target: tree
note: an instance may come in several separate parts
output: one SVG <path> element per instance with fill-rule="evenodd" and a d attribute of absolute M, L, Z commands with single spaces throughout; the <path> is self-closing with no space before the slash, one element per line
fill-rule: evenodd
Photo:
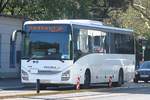
<path fill-rule="evenodd" d="M 0 0 L 0 12 L 1 14 L 7 5 L 9 1 L 10 0 Z"/>
<path fill-rule="evenodd" d="M 89 8 L 90 0 L 86 1 L 88 0 L 41 0 L 40 3 L 40 8 L 44 8 L 44 14 L 46 16 L 42 19 L 65 19 L 63 18 L 68 19 L 83 18 L 89 18 Z"/>
<path fill-rule="evenodd" d="M 91 7 L 91 11 L 93 16 L 91 17 L 94 19 L 103 21 L 108 24 L 114 24 L 112 25 L 117 26 L 119 27 L 120 25 L 119 21 L 118 23 L 118 18 L 119 16 L 118 15 L 123 12 L 125 12 L 128 8 L 132 1 L 133 0 L 92 0 Z"/>
<path fill-rule="evenodd" d="M 150 13 L 150 5 L 149 7 L 150 3 L 149 0 L 134 0 L 129 7 L 126 12 L 122 12 L 119 14 L 117 15 L 120 17 L 116 18 L 120 21 L 120 26 L 128 28 L 132 28 L 135 32 L 137 37 L 138 36 L 143 36 L 147 38 L 150 38 L 150 17 L 149 19 Z"/>
<path fill-rule="evenodd" d="M 147 26 L 148 29 L 150 29 L 150 8 L 149 4 L 150 6 L 150 1 L 148 0 L 136 0 L 132 3 L 132 8 L 133 6 L 134 10 L 138 11 L 141 16 L 141 20 L 142 18 L 143 20 L 144 21 L 146 26 Z"/>
<path fill-rule="evenodd" d="M 19 15 L 26 16 L 30 17 L 34 19 L 49 19 L 47 20 L 56 19 L 70 18 L 72 19 L 76 18 L 85 19 L 92 19 L 101 20 L 105 18 L 111 17 L 110 15 L 109 17 L 109 12 L 120 9 L 124 11 L 128 6 L 129 5 L 129 1 L 132 1 L 130 0 L 117 0 L 117 3 L 116 0 L 1 0 L 2 3 L 3 1 L 3 7 L 0 8 L 3 8 L 2 13 L 13 15 Z"/>
<path fill-rule="evenodd" d="M 40 8 L 39 7 L 39 0 L 7 0 L 7 3 L 6 0 L 1 0 L 1 4 L 3 4 L 2 8 L 0 5 L 1 10 L 2 9 L 0 13 L 6 14 L 9 15 L 14 15 L 23 16 L 27 16 L 28 18 L 39 19 L 40 19 L 40 15 L 42 14 L 42 10 L 44 9 Z"/>

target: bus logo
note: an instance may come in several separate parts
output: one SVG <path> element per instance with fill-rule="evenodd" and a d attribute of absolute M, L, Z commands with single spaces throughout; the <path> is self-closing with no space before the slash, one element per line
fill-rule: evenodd
<path fill-rule="evenodd" d="M 35 62 L 35 60 L 32 62 L 38 64 L 40 62 L 36 60 Z"/>

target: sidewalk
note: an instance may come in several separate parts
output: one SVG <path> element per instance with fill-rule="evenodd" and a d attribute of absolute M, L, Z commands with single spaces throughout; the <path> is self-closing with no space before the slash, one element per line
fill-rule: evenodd
<path fill-rule="evenodd" d="M 64 93 L 62 94 L 67 93 L 77 92 L 92 91 L 96 91 L 98 89 L 98 91 L 99 91 L 103 90 L 102 91 L 114 89 L 123 88 L 133 88 L 146 87 L 150 87 L 150 85 L 148 82 L 147 84 L 143 82 L 137 84 L 130 82 L 132 83 L 125 83 L 122 87 L 118 87 L 106 88 L 106 87 L 104 88 L 96 88 L 76 90 L 71 89 L 71 90 L 66 88 L 66 90 L 60 90 L 62 89 L 58 90 L 60 89 L 56 90 L 58 89 L 54 90 L 56 89 L 52 90 L 54 89 L 50 90 L 52 89 L 48 90 L 50 89 L 45 90 L 41 90 L 39 94 L 36 93 L 36 89 L 34 88 L 29 88 L 25 86 L 22 84 L 21 83 L 20 79 L 0 79 L 0 100 L 7 98 L 12 98 L 21 97 L 28 96 L 43 95 L 57 94 Z"/>
<path fill-rule="evenodd" d="M 55 94 L 62 93 L 59 91 L 52 91 L 46 90 L 42 91 L 38 94 L 36 92 L 35 90 L 3 90 L 5 91 L 0 91 L 0 100 L 8 98 L 15 98 L 19 97 L 32 96 L 36 96 L 37 95 L 37 96 L 42 95 L 46 95 Z"/>
<path fill-rule="evenodd" d="M 20 79 L 18 77 L 17 79 L 13 78 L 8 78 L 10 79 L 0 79 L 0 99 L 3 99 L 5 97 L 13 96 L 17 94 L 24 93 L 22 90 L 22 92 L 20 91 L 16 91 L 16 90 L 24 87 L 24 85 L 22 84 Z"/>
<path fill-rule="evenodd" d="M 11 89 L 16 89 L 24 87 L 24 85 L 22 84 L 20 79 L 19 78 L 17 79 L 13 78 L 15 79 L 11 78 L 13 79 L 0 79 L 0 90 Z"/>
<path fill-rule="evenodd" d="M 22 84 L 20 79 L 0 79 L 0 100 L 1 100 L 5 98 L 12 98 L 24 96 L 29 96 L 38 95 L 49 94 L 53 94 L 58 93 L 58 91 L 50 90 L 42 90 L 41 89 L 40 94 L 37 94 L 35 89 L 30 88 L 35 86 L 30 85 L 26 86 L 23 84 Z"/>

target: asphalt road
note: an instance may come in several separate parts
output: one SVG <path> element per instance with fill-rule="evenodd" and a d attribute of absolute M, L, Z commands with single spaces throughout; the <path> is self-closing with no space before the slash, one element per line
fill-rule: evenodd
<path fill-rule="evenodd" d="M 107 88 L 105 87 L 96 87 L 89 89 L 86 90 L 81 92 L 58 94 L 45 95 L 37 96 L 29 96 L 17 98 L 6 99 L 9 100 L 88 100 L 86 99 L 91 100 L 149 100 L 150 98 L 150 83 L 144 83 L 142 82 L 137 84 L 133 83 L 125 84 L 124 86 L 120 87 Z M 68 91 L 67 87 L 66 90 L 63 91 Z"/>

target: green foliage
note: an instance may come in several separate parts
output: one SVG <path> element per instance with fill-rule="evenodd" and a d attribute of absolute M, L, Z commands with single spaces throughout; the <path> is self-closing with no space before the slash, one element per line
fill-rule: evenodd
<path fill-rule="evenodd" d="M 148 26 L 150 23 L 150 17 L 149 19 L 150 13 L 150 6 L 149 8 L 150 3 L 149 0 L 139 0 L 142 2 L 138 2 L 137 0 L 0 0 L 0 13 L 11 15 L 15 15 L 24 16 L 32 19 L 39 20 L 43 20 L 64 19 L 91 19 L 103 21 L 108 24 L 112 24 L 115 26 L 120 27 L 131 28 L 135 30 L 137 36 L 141 35 L 143 36 L 150 37 L 150 26 Z"/>
<path fill-rule="evenodd" d="M 88 18 L 89 14 L 88 10 L 89 2 L 90 1 L 84 0 L 41 0 L 40 4 L 39 6 L 43 8 L 44 8 L 45 14 L 44 12 L 45 17 L 44 15 L 42 19 L 62 19 L 66 18 L 66 19 L 70 18 L 68 19 L 83 18 Z"/>
<path fill-rule="evenodd" d="M 108 15 L 110 11 L 119 9 L 124 10 L 128 7 L 129 3 L 130 0 L 0 0 L 0 5 L 0 9 L 2 9 L 0 12 L 1 13 L 12 15 L 17 15 L 26 16 L 35 19 L 44 19 L 48 20 L 55 19 L 64 19 L 64 18 L 68 19 L 73 19 L 77 18 L 84 19 L 91 19 L 102 20 L 105 18 L 112 17 Z M 3 8 L 1 5 L 1 4 L 3 4 Z"/>
<path fill-rule="evenodd" d="M 133 3 L 133 0 L 0 0 L 0 13 L 11 15 L 16 15 L 30 17 L 28 18 L 39 20 L 44 20 L 63 19 L 91 19 L 103 21 L 109 24 L 110 23 L 114 25 L 114 26 L 121 27 L 131 28 L 135 30 L 137 36 L 142 34 L 143 36 L 150 37 L 150 30 L 147 26 L 147 22 L 149 25 L 150 21 L 148 20 L 149 16 L 150 7 L 148 6 L 150 3 L 148 0 L 141 0 L 142 4 L 143 5 L 141 6 L 146 8 L 146 10 L 143 10 L 135 6 L 134 7 L 134 3 L 139 4 L 136 0 Z M 144 18 L 147 18 L 145 19 L 141 18 L 141 14 L 143 14 Z M 132 6 L 129 5 L 131 4 Z"/>
<path fill-rule="evenodd" d="M 150 1 L 148 0 L 0 0 L 0 14 L 23 16 L 30 18 L 34 20 L 43 20 L 64 19 L 92 19 L 102 21 L 106 23 L 107 24 L 111 24 L 118 27 L 130 28 L 134 30 L 136 34 L 134 34 L 138 37 L 139 36 L 146 37 L 147 40 L 148 38 L 147 46 L 150 45 Z M 137 46 L 137 54 L 141 55 L 140 54 L 141 46 Z M 150 51 L 150 46 L 145 50 Z M 150 58 L 150 57 L 146 57 L 149 58 Z"/>
<path fill-rule="evenodd" d="M 9 0 L 0 0 L 0 13 L 3 11 L 9 2 Z"/>

